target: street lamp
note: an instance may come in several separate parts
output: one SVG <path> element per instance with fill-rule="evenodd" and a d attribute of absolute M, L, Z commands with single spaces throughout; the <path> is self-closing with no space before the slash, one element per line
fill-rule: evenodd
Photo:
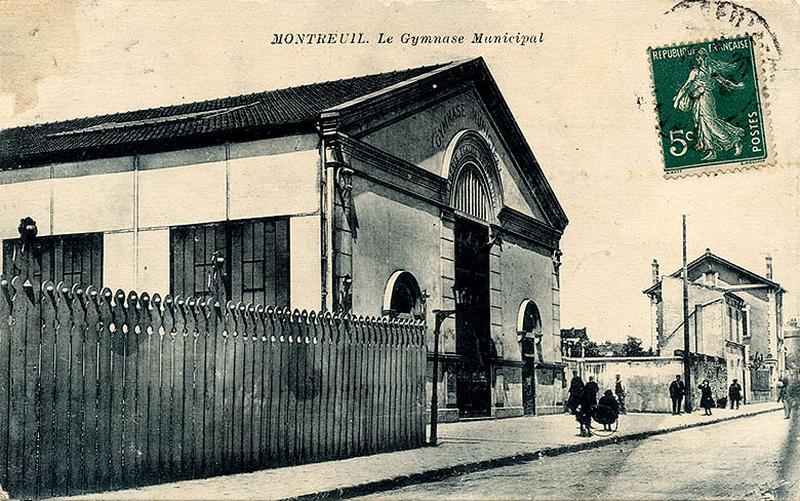
<path fill-rule="evenodd" d="M 457 309 L 434 309 L 432 311 L 435 317 L 434 334 L 433 366 L 432 383 L 432 390 L 430 412 L 430 433 L 429 446 L 434 446 L 438 445 L 438 436 L 437 432 L 438 420 L 438 386 L 439 364 L 439 342 L 441 326 L 445 319 L 455 314 Z M 455 285 L 452 288 L 454 296 L 456 308 L 470 303 L 470 292 L 468 288 L 463 286 Z"/>

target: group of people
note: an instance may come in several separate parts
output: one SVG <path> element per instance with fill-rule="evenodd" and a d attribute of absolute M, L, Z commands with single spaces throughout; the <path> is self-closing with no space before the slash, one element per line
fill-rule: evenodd
<path fill-rule="evenodd" d="M 600 390 L 593 376 L 588 376 L 588 380 L 585 384 L 577 372 L 573 370 L 573 375 L 568 392 L 567 406 L 570 412 L 575 415 L 580 427 L 580 436 L 592 437 L 592 418 L 594 417 L 602 423 L 605 431 L 611 431 L 611 425 L 620 413 L 625 414 L 625 388 L 619 375 L 616 376 L 614 392 L 608 388 L 598 400 L 597 396 Z"/>
<path fill-rule="evenodd" d="M 586 384 L 574 370 L 568 393 L 567 406 L 570 412 L 575 415 L 580 427 L 580 436 L 592 436 L 592 418 L 603 424 L 604 430 L 609 431 L 613 422 L 617 420 L 618 414 L 626 414 L 625 401 L 627 391 L 619 374 L 615 376 L 614 390 L 606 389 L 598 401 L 600 389 L 594 377 L 590 375 Z M 784 416 L 789 419 L 793 410 L 800 404 L 800 373 L 787 373 L 778 380 L 779 393 L 778 402 L 783 402 Z M 672 405 L 672 415 L 681 415 L 683 401 L 687 392 L 685 382 L 677 375 L 668 388 Z M 712 408 L 718 407 L 718 403 L 714 396 L 712 387 L 708 379 L 704 379 L 698 387 L 700 391 L 700 405 L 704 410 L 704 415 L 712 415 Z M 739 409 L 743 396 L 743 389 L 737 378 L 728 386 L 728 401 L 731 409 Z M 719 406 L 725 407 L 725 402 L 720 402 Z"/>
<path fill-rule="evenodd" d="M 669 392 L 672 403 L 672 414 L 677 415 L 681 414 L 682 402 L 686 394 L 686 387 L 679 374 L 676 377 L 669 386 Z M 704 415 L 712 415 L 712 408 L 717 407 L 717 403 L 714 397 L 712 388 L 708 379 L 704 379 L 698 387 L 700 391 L 700 405 L 704 410 Z M 728 390 L 728 398 L 731 409 L 738 409 L 742 400 L 742 388 L 737 379 L 734 378 Z"/>

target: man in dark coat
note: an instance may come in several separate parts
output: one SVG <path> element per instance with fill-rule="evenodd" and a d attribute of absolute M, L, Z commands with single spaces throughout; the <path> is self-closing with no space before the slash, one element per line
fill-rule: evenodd
<path fill-rule="evenodd" d="M 574 412 L 577 420 L 580 426 L 580 436 L 588 437 L 592 436 L 591 427 L 592 416 L 594 415 L 596 404 L 596 392 L 592 392 L 589 382 L 587 382 L 577 399 L 578 404 Z"/>
<path fill-rule="evenodd" d="M 571 380 L 569 389 L 568 391 L 569 395 L 567 403 L 567 407 L 569 408 L 570 412 L 574 414 L 579 404 L 579 400 L 584 388 L 584 383 L 576 371 L 573 371 L 573 376 Z"/>
<path fill-rule="evenodd" d="M 683 398 L 686 392 L 685 383 L 681 379 L 681 375 L 676 375 L 676 379 L 670 384 L 669 389 L 670 396 L 672 403 L 672 415 L 681 414 L 681 406 Z"/>
<path fill-rule="evenodd" d="M 597 395 L 599 391 L 599 386 L 594 380 L 594 376 L 589 376 L 589 377 L 584 389 L 586 401 L 593 406 L 597 406 Z"/>
<path fill-rule="evenodd" d="M 742 388 L 737 379 L 733 379 L 733 381 L 729 388 L 728 394 L 730 402 L 730 408 L 734 410 L 734 403 L 736 409 L 739 409 L 740 402 L 742 399 Z"/>

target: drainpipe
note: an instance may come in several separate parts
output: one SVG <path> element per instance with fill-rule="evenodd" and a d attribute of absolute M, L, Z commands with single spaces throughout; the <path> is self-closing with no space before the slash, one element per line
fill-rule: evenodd
<path fill-rule="evenodd" d="M 329 233 L 328 220 L 328 191 L 327 189 L 329 176 L 326 168 L 325 155 L 325 143 L 322 139 L 319 144 L 320 194 L 320 269 L 321 273 L 320 278 L 320 291 L 321 295 L 320 300 L 320 312 L 328 311 L 327 305 L 328 289 L 328 251 L 330 248 L 328 238 Z"/>
<path fill-rule="evenodd" d="M 317 128 L 321 136 L 320 148 L 321 168 L 320 193 L 321 223 L 321 311 L 334 311 L 336 306 L 335 282 L 336 270 L 334 241 L 335 221 L 335 169 L 341 163 L 342 155 L 337 139 L 338 122 L 337 116 L 322 116 Z"/>

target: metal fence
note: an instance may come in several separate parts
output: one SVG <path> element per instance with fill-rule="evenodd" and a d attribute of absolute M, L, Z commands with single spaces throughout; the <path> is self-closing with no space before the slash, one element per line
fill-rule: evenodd
<path fill-rule="evenodd" d="M 42 497 L 64 495 L 332 459 L 421 446 L 424 442 L 425 325 L 419 322 L 355 317 L 201 300 L 153 296 L 106 289 L 67 287 L 46 282 L 42 287 L 17 277 L 0 281 L 0 483 L 13 497 Z"/>

